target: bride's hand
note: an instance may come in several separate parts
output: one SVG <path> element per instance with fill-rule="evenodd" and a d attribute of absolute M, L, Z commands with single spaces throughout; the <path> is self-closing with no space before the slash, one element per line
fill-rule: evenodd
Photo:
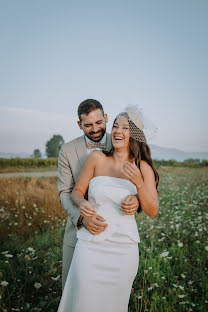
<path fill-rule="evenodd" d="M 138 188 L 143 186 L 144 184 L 144 183 L 140 169 L 137 167 L 135 163 L 132 163 L 128 161 L 125 161 L 122 166 L 121 170 L 122 174 L 132 182 Z"/>
<path fill-rule="evenodd" d="M 121 208 L 126 215 L 132 215 L 137 212 L 139 205 L 139 201 L 136 195 L 128 195 L 125 199 L 121 204 Z"/>
<path fill-rule="evenodd" d="M 89 201 L 85 200 L 80 204 L 79 210 L 80 208 L 80 214 L 84 217 L 92 217 L 96 212 L 92 205 Z"/>

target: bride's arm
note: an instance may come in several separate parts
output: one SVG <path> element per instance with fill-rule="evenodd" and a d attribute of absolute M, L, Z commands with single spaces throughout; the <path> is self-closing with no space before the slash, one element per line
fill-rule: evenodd
<path fill-rule="evenodd" d="M 85 217 L 89 217 L 95 214 L 95 211 L 91 203 L 84 198 L 84 196 L 88 189 L 90 180 L 93 178 L 95 169 L 96 163 L 98 160 L 97 151 L 93 151 L 88 157 L 81 171 L 73 190 L 71 194 L 71 198 L 73 202 L 80 210 L 80 214 Z"/>
<path fill-rule="evenodd" d="M 133 183 L 134 183 L 137 189 L 137 192 L 142 209 L 146 214 L 152 218 L 153 218 L 157 215 L 159 207 L 159 205 L 156 187 L 154 173 L 152 169 L 145 161 L 141 161 L 140 165 L 140 169 L 134 164 L 133 164 L 129 162 L 125 162 L 123 166 L 122 173 Z"/>

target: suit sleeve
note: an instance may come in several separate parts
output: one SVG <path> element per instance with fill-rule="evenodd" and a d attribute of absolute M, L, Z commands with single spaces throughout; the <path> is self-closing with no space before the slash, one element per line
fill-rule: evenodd
<path fill-rule="evenodd" d="M 75 183 L 72 173 L 70 162 L 64 150 L 64 145 L 62 145 L 62 147 L 59 153 L 58 164 L 58 186 L 59 198 L 63 208 L 64 208 L 75 227 L 77 228 L 77 222 L 80 216 L 80 212 L 77 206 L 74 205 L 71 199 L 71 193 L 74 187 Z"/>

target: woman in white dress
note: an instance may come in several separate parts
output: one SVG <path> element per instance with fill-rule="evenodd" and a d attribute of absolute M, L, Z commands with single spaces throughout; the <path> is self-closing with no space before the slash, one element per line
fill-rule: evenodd
<path fill-rule="evenodd" d="M 112 150 L 109 152 L 95 151 L 90 154 L 82 170 L 72 193 L 72 200 L 79 209 L 82 216 L 89 217 L 97 213 L 103 217 L 108 225 L 105 231 L 95 236 L 83 227 L 77 231 L 78 240 L 76 246 L 59 307 L 58 312 L 127 312 L 131 288 L 138 269 L 139 261 L 139 253 L 138 244 L 140 240 L 134 215 L 131 211 L 122 211 L 120 204 L 127 195 L 137 195 L 143 212 L 152 218 L 158 214 L 158 206 L 157 187 L 159 180 L 158 174 L 152 163 L 151 155 L 144 132 L 144 122 L 140 111 L 135 107 L 131 107 L 116 117 L 112 130 Z M 88 201 L 83 198 L 88 188 Z"/>

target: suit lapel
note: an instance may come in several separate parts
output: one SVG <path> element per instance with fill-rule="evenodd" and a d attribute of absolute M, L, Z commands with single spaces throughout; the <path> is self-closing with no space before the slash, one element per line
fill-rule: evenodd
<path fill-rule="evenodd" d="M 86 146 L 85 140 L 83 135 L 82 137 L 78 138 L 80 139 L 76 141 L 75 146 L 75 147 L 77 154 L 80 164 L 81 168 L 82 167 L 88 156 Z"/>
<path fill-rule="evenodd" d="M 110 150 L 112 146 L 111 137 L 111 135 L 107 133 L 106 139 L 106 143 L 107 147 L 106 146 L 107 151 L 111 151 Z"/>

